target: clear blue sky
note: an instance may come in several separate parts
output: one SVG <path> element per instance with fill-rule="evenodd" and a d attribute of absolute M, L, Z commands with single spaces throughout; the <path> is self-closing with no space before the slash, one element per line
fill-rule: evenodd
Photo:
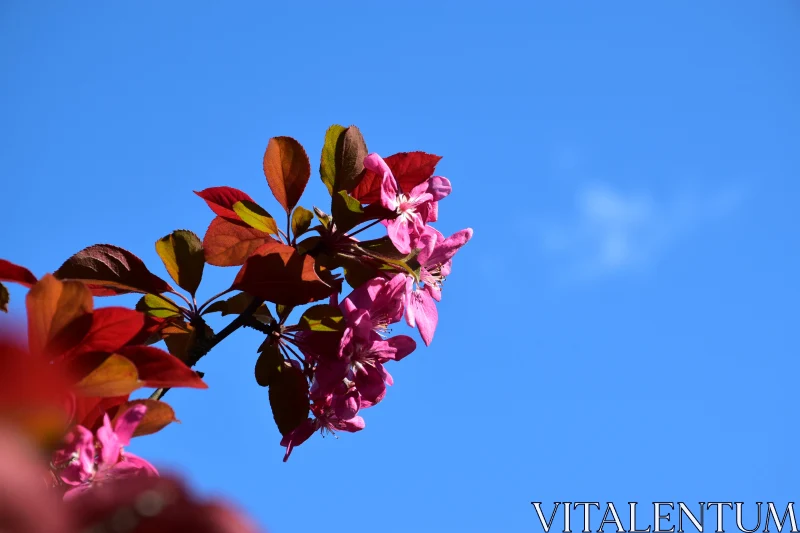
<path fill-rule="evenodd" d="M 367 430 L 337 439 L 314 437 L 284 465 L 265 391 L 251 377 L 258 337 L 252 330 L 227 340 L 202 363 L 210 391 L 172 391 L 167 397 L 184 423 L 134 443 L 133 451 L 191 478 L 204 492 L 233 498 L 272 532 L 541 532 L 531 501 L 783 501 L 798 498 L 797 413 L 800 244 L 798 214 L 800 147 L 800 6 L 791 1 L 511 2 L 32 2 L 6 0 L 0 7 L 0 206 L 0 255 L 43 274 L 86 245 L 108 242 L 129 248 L 165 277 L 152 243 L 178 227 L 204 232 L 213 215 L 191 191 L 217 185 L 237 186 L 276 212 L 260 167 L 268 137 L 290 134 L 305 144 L 316 170 L 325 128 L 333 123 L 358 124 L 373 152 L 424 150 L 445 156 L 438 171 L 452 180 L 454 193 L 442 203 L 440 229 L 446 234 L 471 225 L 476 237 L 459 255 L 446 285 L 435 343 L 390 368 L 396 382 L 382 404 L 365 412 Z M 232 281 L 234 270 L 209 268 L 200 296 L 209 296 Z M 303 205 L 324 205 L 323 187 L 314 176 Z M 24 291 L 12 288 L 12 312 L 21 313 Z"/>

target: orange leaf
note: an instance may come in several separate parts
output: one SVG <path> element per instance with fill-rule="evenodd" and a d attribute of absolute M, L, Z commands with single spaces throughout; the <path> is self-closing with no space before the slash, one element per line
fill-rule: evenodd
<path fill-rule="evenodd" d="M 277 242 L 265 232 L 243 224 L 236 223 L 218 216 L 211 223 L 204 238 L 203 244 L 206 262 L 215 266 L 235 266 L 242 265 L 249 256 L 265 243 Z"/>
<path fill-rule="evenodd" d="M 136 405 L 144 405 L 148 408 L 143 419 L 140 421 L 133 434 L 134 437 L 152 434 L 157 432 L 173 422 L 179 422 L 175 416 L 174 411 L 169 404 L 161 401 L 146 399 L 127 401 L 119 407 L 114 422 L 115 423 L 117 418 L 124 413 L 130 408 Z"/>
<path fill-rule="evenodd" d="M 88 375 L 78 382 L 75 388 L 77 393 L 84 396 L 107 397 L 121 396 L 129 394 L 143 385 L 139 380 L 137 369 L 133 362 L 120 354 L 113 354 L 104 361 Z"/>
<path fill-rule="evenodd" d="M 310 164 L 308 156 L 300 143 L 291 137 L 276 137 L 269 140 L 263 161 L 263 167 L 270 189 L 277 200 L 288 213 L 296 206 L 310 177 Z"/>
<path fill-rule="evenodd" d="M 29 345 L 33 353 L 42 354 L 56 347 L 47 345 L 62 333 L 60 345 L 66 349 L 66 344 L 76 345 L 91 326 L 91 317 L 93 302 L 89 289 L 80 281 L 69 281 L 63 282 L 48 274 L 33 286 L 27 295 L 26 302 L 28 318 Z M 65 334 L 77 337 L 69 342 L 64 341 Z M 82 322 L 78 328 L 76 319 Z"/>
<path fill-rule="evenodd" d="M 276 241 L 262 245 L 245 263 L 237 275 L 231 288 L 247 292 L 252 295 L 274 303 L 286 305 L 301 305 L 326 298 L 335 290 L 316 274 L 314 259 L 308 255 L 301 255 L 293 248 Z"/>

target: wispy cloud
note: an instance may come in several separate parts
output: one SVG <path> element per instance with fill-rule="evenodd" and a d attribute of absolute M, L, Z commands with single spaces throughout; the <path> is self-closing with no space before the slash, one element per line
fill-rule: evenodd
<path fill-rule="evenodd" d="M 727 216 L 738 208 L 743 200 L 742 190 L 733 188 L 707 195 L 685 193 L 665 200 L 658 200 L 649 193 L 620 191 L 607 185 L 585 185 L 577 191 L 573 213 L 568 219 L 547 226 L 542 233 L 544 247 L 558 260 L 564 262 L 561 266 L 571 277 L 590 278 L 645 267 L 657 261 L 677 239 L 712 221 Z"/>

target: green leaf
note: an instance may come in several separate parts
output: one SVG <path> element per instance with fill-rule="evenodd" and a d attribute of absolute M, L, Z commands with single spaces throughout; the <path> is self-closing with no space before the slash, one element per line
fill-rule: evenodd
<path fill-rule="evenodd" d="M 334 124 L 327 129 L 326 133 L 320 163 L 320 176 L 328 191 L 332 195 L 335 181 L 336 171 L 336 160 L 337 146 L 339 146 L 342 134 L 348 129 L 340 125 Z"/>
<path fill-rule="evenodd" d="M 344 331 L 346 326 L 344 318 L 339 308 L 331 305 L 324 304 L 313 306 L 305 310 L 299 321 L 298 326 L 304 330 L 323 332 Z"/>
<path fill-rule="evenodd" d="M 181 316 L 180 307 L 173 301 L 165 296 L 151 294 L 147 294 L 138 301 L 135 307 L 136 310 L 158 318 L 166 318 Z"/>
<path fill-rule="evenodd" d="M 316 207 L 314 207 L 314 212 L 316 216 L 322 225 L 325 229 L 329 229 L 332 221 L 332 217 Z"/>
<path fill-rule="evenodd" d="M 365 250 L 379 253 L 379 254 L 397 259 L 404 259 L 407 255 L 398 251 L 388 236 L 384 236 L 376 239 L 362 241 L 358 243 L 359 248 Z"/>
<path fill-rule="evenodd" d="M 242 200 L 234 203 L 232 207 L 234 212 L 247 224 L 251 227 L 270 234 L 278 235 L 278 230 L 277 225 L 273 217 L 265 210 L 256 203 L 246 200 Z"/>
<path fill-rule="evenodd" d="M 372 265 L 349 257 L 337 256 L 336 260 L 340 263 L 344 270 L 344 276 L 346 281 L 354 290 L 368 281 L 380 275 L 380 270 Z"/>
<path fill-rule="evenodd" d="M 420 250 L 416 248 L 406 255 L 399 252 L 396 249 L 390 242 L 387 244 L 388 237 L 383 238 L 370 241 L 365 241 L 358 244 L 359 248 L 372 258 L 391 266 L 398 267 L 415 278 L 419 278 L 417 270 L 413 265 L 417 265 L 415 259 Z"/>
<path fill-rule="evenodd" d="M 263 387 L 269 386 L 272 379 L 280 370 L 284 363 L 284 359 L 277 345 L 273 344 L 269 338 L 259 348 L 260 353 L 255 366 L 255 377 L 258 384 Z"/>
<path fill-rule="evenodd" d="M 9 298 L 9 293 L 6 287 L 0 282 L 0 311 L 8 313 L 8 308 L 7 306 L 9 302 L 10 296 Z"/>
<path fill-rule="evenodd" d="M 364 213 L 360 202 L 351 196 L 344 190 L 340 190 L 332 196 L 332 215 L 338 231 L 345 232 L 357 225 L 362 221 Z"/>
<path fill-rule="evenodd" d="M 187 230 L 177 230 L 155 242 L 156 250 L 172 279 L 183 289 L 194 295 L 201 281 L 205 263 L 203 244 L 197 235 Z"/>
<path fill-rule="evenodd" d="M 306 232 L 309 228 L 314 216 L 312 212 L 299 205 L 294 211 L 292 216 L 291 223 L 292 234 L 294 235 L 295 239 L 299 236 Z"/>

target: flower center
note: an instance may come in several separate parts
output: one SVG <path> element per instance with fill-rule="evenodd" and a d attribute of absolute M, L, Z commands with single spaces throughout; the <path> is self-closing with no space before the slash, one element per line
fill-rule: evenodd
<path fill-rule="evenodd" d="M 397 199 L 398 205 L 397 211 L 402 218 L 411 219 L 415 212 L 416 207 L 415 202 L 404 194 L 400 194 Z"/>

